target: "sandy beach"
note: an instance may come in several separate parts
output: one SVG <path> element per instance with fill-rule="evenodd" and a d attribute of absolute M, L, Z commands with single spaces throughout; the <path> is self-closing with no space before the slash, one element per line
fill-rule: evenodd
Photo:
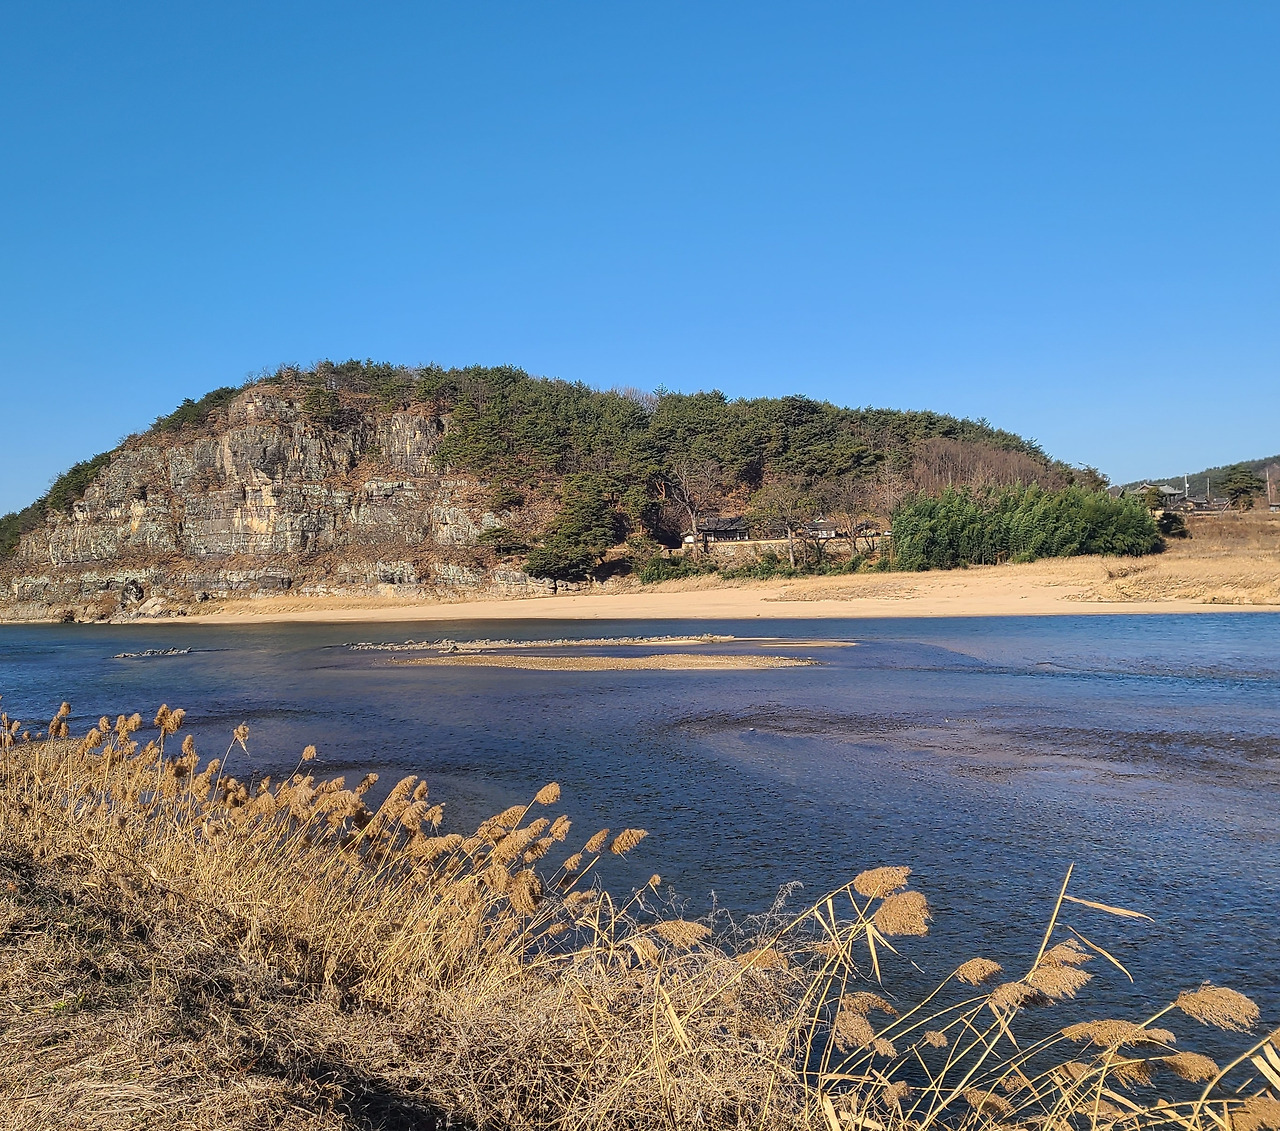
<path fill-rule="evenodd" d="M 190 620 L 222 624 L 283 621 L 362 622 L 527 620 L 700 620 L 1083 615 L 1280 611 L 1280 572 L 1269 562 L 1244 563 L 1233 558 L 1218 568 L 1172 554 L 1137 560 L 1083 558 L 914 574 L 888 573 L 750 583 L 726 583 L 710 577 L 653 586 L 515 600 L 412 602 L 390 598 L 326 598 L 284 597 L 237 603 Z"/>

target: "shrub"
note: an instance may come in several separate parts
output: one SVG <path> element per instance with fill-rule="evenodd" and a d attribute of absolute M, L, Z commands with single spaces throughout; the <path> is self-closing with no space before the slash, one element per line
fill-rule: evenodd
<path fill-rule="evenodd" d="M 499 483 L 493 487 L 489 502 L 490 509 L 496 514 L 523 506 L 525 502 L 525 496 L 520 490 L 507 483 Z"/>
<path fill-rule="evenodd" d="M 722 571 L 722 575 L 728 579 L 744 579 L 767 580 L 780 577 L 791 578 L 800 575 L 803 571 L 791 567 L 788 561 L 783 559 L 773 551 L 768 551 L 752 560 Z"/>
<path fill-rule="evenodd" d="M 19 512 L 10 512 L 0 518 L 0 560 L 11 558 L 16 554 L 22 535 L 36 529 L 45 519 L 44 497 Z"/>
<path fill-rule="evenodd" d="M 52 485 L 46 497 L 47 505 L 49 509 L 66 513 L 70 511 L 74 503 L 82 498 L 86 490 L 101 469 L 108 464 L 114 452 L 107 452 L 76 464 L 57 478 Z"/>
<path fill-rule="evenodd" d="M 548 580 L 578 582 L 589 578 L 598 562 L 596 555 L 570 538 L 553 533 L 542 545 L 530 551 L 525 563 L 525 571 L 531 577 Z"/>
<path fill-rule="evenodd" d="M 711 574 L 717 572 L 717 564 L 710 558 L 695 558 L 691 556 L 669 557 L 658 554 L 649 558 L 639 567 L 638 574 L 639 580 L 644 584 L 653 584 L 666 581 Z"/>
<path fill-rule="evenodd" d="M 303 412 L 314 421 L 331 427 L 339 418 L 341 404 L 339 395 L 335 390 L 319 385 L 311 385 L 303 396 Z"/>
<path fill-rule="evenodd" d="M 788 560 L 771 550 L 743 564 L 728 568 L 721 567 L 721 575 L 727 579 L 768 580 L 778 578 L 789 579 L 807 576 L 835 576 L 856 572 L 866 559 L 863 555 L 856 554 L 849 558 L 824 558 L 820 560 L 810 557 L 796 567 L 791 567 Z"/>
<path fill-rule="evenodd" d="M 503 556 L 527 553 L 529 549 L 527 542 L 515 532 L 507 527 L 494 527 L 480 534 L 478 540 L 480 544 L 488 546 L 498 555 Z"/>
<path fill-rule="evenodd" d="M 1033 486 L 981 491 L 947 490 L 935 498 L 914 496 L 894 511 L 892 526 L 892 565 L 903 570 L 946 569 L 959 566 L 1091 554 L 1140 555 L 1159 551 L 1164 545 L 1151 515 L 1139 500 L 1086 491 L 1076 486 L 1050 493 Z"/>

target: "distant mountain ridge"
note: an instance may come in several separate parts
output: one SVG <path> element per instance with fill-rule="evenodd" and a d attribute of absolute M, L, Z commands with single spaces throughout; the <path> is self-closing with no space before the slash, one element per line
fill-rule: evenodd
<path fill-rule="evenodd" d="M 1179 472 L 1175 475 L 1138 479 L 1119 485 L 1127 489 L 1140 486 L 1145 483 L 1156 485 L 1168 485 L 1180 488 L 1186 484 L 1192 495 L 1205 494 L 1207 478 L 1210 485 L 1221 482 L 1229 472 L 1239 467 L 1248 469 L 1265 481 L 1267 477 L 1267 467 L 1271 468 L 1273 486 L 1276 496 L 1280 499 L 1280 454 L 1265 458 L 1239 461 L 1235 463 L 1206 468 L 1191 473 Z"/>

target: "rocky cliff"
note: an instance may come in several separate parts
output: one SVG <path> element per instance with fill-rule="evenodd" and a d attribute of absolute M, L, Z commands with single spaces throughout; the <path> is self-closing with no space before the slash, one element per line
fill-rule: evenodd
<path fill-rule="evenodd" d="M 489 510 L 491 490 L 477 478 L 443 472 L 434 456 L 449 423 L 426 410 L 365 411 L 334 427 L 305 414 L 301 396 L 269 384 L 247 388 L 197 430 L 134 436 L 114 453 L 69 513 L 51 512 L 44 526 L 24 534 L 4 579 L 8 592 L 0 616 L 92 620 L 184 613 L 211 600 L 279 594 L 392 593 L 426 597 L 468 591 L 516 594 L 554 589 L 501 562 L 478 540 L 483 531 L 511 523 L 513 514 Z"/>

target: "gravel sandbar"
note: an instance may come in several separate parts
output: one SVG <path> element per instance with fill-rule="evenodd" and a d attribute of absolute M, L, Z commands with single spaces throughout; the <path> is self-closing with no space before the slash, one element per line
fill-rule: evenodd
<path fill-rule="evenodd" d="M 394 659 L 391 663 L 403 665 L 430 666 L 466 666 L 568 671 L 677 670 L 733 670 L 811 666 L 817 662 L 812 659 L 762 655 L 661 654 L 642 656 L 550 656 L 479 653 L 462 653 L 441 656 Z"/>

